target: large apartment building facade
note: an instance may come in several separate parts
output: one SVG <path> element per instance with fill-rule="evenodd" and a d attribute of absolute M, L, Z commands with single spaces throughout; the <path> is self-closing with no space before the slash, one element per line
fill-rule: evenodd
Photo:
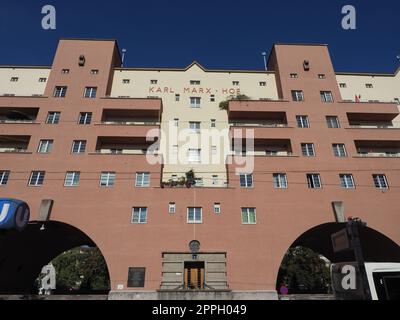
<path fill-rule="evenodd" d="M 152 298 L 157 291 L 200 289 L 206 291 L 243 293 L 264 298 L 275 296 L 277 274 L 284 254 L 300 235 L 316 226 L 337 220 L 331 202 L 342 202 L 347 216 L 359 217 L 394 241 L 400 243 L 398 206 L 400 173 L 400 74 L 339 73 L 334 70 L 326 45 L 276 44 L 271 51 L 267 71 L 223 70 L 207 70 L 195 61 L 185 69 L 141 68 L 123 67 L 116 41 L 61 39 L 52 67 L 0 66 L 0 197 L 21 199 L 28 203 L 32 211 L 31 222 L 38 221 L 42 199 L 52 199 L 54 203 L 49 221 L 57 221 L 79 229 L 99 247 L 107 261 L 113 295 L 131 293 L 139 297 Z M 38 254 L 42 258 L 30 268 L 36 270 L 54 257 L 44 247 Z M 5 262 L 0 268 L 12 274 L 18 263 Z M 11 288 L 12 284 L 4 280 L 3 287 Z"/>

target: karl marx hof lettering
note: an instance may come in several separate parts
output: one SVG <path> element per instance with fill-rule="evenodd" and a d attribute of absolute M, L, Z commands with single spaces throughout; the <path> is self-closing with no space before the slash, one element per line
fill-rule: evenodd
<path fill-rule="evenodd" d="M 200 87 L 194 88 L 185 87 L 180 92 L 191 94 L 211 94 L 216 93 L 219 91 L 211 88 L 204 88 Z M 160 93 L 171 94 L 175 94 L 176 92 L 173 88 L 169 87 L 150 87 L 149 89 L 149 93 Z M 223 94 L 230 95 L 239 95 L 240 93 L 240 89 L 236 88 L 221 88 L 220 92 Z"/>

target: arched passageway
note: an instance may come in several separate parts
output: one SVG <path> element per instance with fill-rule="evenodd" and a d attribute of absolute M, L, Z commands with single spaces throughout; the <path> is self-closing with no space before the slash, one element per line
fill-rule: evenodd
<path fill-rule="evenodd" d="M 29 294 L 38 292 L 33 292 L 35 281 L 41 271 L 42 267 L 64 252 L 74 248 L 83 246 L 96 247 L 94 241 L 82 231 L 75 227 L 65 223 L 54 221 L 49 221 L 44 224 L 33 221 L 29 223 L 25 230 L 21 232 L 14 230 L 0 230 L 0 294 Z"/>

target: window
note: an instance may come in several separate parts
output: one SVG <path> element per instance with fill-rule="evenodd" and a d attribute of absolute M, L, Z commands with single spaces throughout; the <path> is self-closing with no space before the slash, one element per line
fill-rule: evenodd
<path fill-rule="evenodd" d="M 328 128 L 340 128 L 340 125 L 339 120 L 337 116 L 326 116 L 326 119 Z"/>
<path fill-rule="evenodd" d="M 273 180 L 274 188 L 280 189 L 284 189 L 287 188 L 287 178 L 285 173 L 276 173 L 274 174 L 273 175 Z"/>
<path fill-rule="evenodd" d="M 176 206 L 175 202 L 170 202 L 169 205 L 168 210 L 169 214 L 174 214 L 176 211 Z"/>
<path fill-rule="evenodd" d="M 180 101 L 180 94 L 175 94 L 175 101 L 178 102 Z"/>
<path fill-rule="evenodd" d="M 18 82 L 19 78 L 20 77 L 11 77 L 10 82 Z"/>
<path fill-rule="evenodd" d="M 62 69 L 61 73 L 64 74 L 69 74 L 70 73 L 70 69 Z"/>
<path fill-rule="evenodd" d="M 45 173 L 45 171 L 32 171 L 31 174 L 28 185 L 31 186 L 42 186 L 44 181 Z"/>
<path fill-rule="evenodd" d="M 64 185 L 66 187 L 70 187 L 77 186 L 79 185 L 80 173 L 81 172 L 67 172 L 66 175 Z"/>
<path fill-rule="evenodd" d="M 199 97 L 190 97 L 190 107 L 193 108 L 200 108 L 200 106 L 201 98 Z"/>
<path fill-rule="evenodd" d="M 72 154 L 84 154 L 86 149 L 86 140 L 74 140 L 72 146 Z"/>
<path fill-rule="evenodd" d="M 292 97 L 293 101 L 298 102 L 304 101 L 304 95 L 303 91 L 297 90 L 293 90 L 292 93 Z"/>
<path fill-rule="evenodd" d="M 122 82 L 124 84 L 129 84 L 130 83 L 130 79 L 123 79 Z"/>
<path fill-rule="evenodd" d="M 309 128 L 309 123 L 308 116 L 303 115 L 300 115 L 296 116 L 297 127 L 298 126 L 300 128 Z"/>
<path fill-rule="evenodd" d="M 326 75 L 324 74 L 318 74 L 318 79 L 326 79 Z"/>
<path fill-rule="evenodd" d="M 364 86 L 366 86 L 366 88 L 373 88 L 373 84 L 368 83 Z"/>
<path fill-rule="evenodd" d="M 320 93 L 322 102 L 326 102 L 328 103 L 333 102 L 333 96 L 331 91 L 321 91 Z"/>
<path fill-rule="evenodd" d="M 147 222 L 147 207 L 136 207 L 132 208 L 132 214 L 131 223 L 134 224 L 146 224 Z"/>
<path fill-rule="evenodd" d="M 99 70 L 97 69 L 91 69 L 90 74 L 95 75 L 99 74 Z"/>
<path fill-rule="evenodd" d="M 10 171 L 6 170 L 1 170 L 0 173 L 0 186 L 2 186 L 7 185 L 10 173 Z"/>
<path fill-rule="evenodd" d="M 375 187 L 381 189 L 387 189 L 388 187 L 388 185 L 386 177 L 384 174 L 374 174 L 373 177 Z"/>
<path fill-rule="evenodd" d="M 303 156 L 312 157 L 316 156 L 315 155 L 314 143 L 313 145 L 313 143 L 302 143 L 301 146 Z"/>
<path fill-rule="evenodd" d="M 57 98 L 64 98 L 66 95 L 67 90 L 67 86 L 56 86 L 54 92 L 53 96 Z"/>
<path fill-rule="evenodd" d="M 240 84 L 240 82 L 238 81 L 232 81 L 232 85 L 235 86 L 239 86 Z"/>
<path fill-rule="evenodd" d="M 341 187 L 344 188 L 355 188 L 354 180 L 352 174 L 341 174 L 339 175 L 340 179 Z"/>
<path fill-rule="evenodd" d="M 333 151 L 335 156 L 338 157 L 346 157 L 347 155 L 346 151 L 345 146 L 344 144 L 333 144 Z"/>
<path fill-rule="evenodd" d="M 191 163 L 197 163 L 201 162 L 201 149 L 189 149 L 188 154 L 188 162 Z"/>
<path fill-rule="evenodd" d="M 212 175 L 212 185 L 214 186 L 218 185 L 218 175 Z"/>
<path fill-rule="evenodd" d="M 215 102 L 215 96 L 213 93 L 210 97 L 210 102 Z"/>
<path fill-rule="evenodd" d="M 347 84 L 345 83 L 339 83 L 339 87 L 342 88 L 347 88 Z"/>
<path fill-rule="evenodd" d="M 212 155 L 217 155 L 217 146 L 211 146 Z"/>
<path fill-rule="evenodd" d="M 115 172 L 102 172 L 100 178 L 100 186 L 103 187 L 110 187 L 114 186 L 115 182 L 116 174 Z"/>
<path fill-rule="evenodd" d="M 40 141 L 37 153 L 50 153 L 52 149 L 53 144 L 53 140 L 40 140 Z"/>
<path fill-rule="evenodd" d="M 189 126 L 192 132 L 195 133 L 200 133 L 200 122 L 189 122 Z"/>
<path fill-rule="evenodd" d="M 203 187 L 203 178 L 200 178 L 198 177 L 194 179 L 195 183 L 194 186 L 197 187 Z"/>
<path fill-rule="evenodd" d="M 216 120 L 215 119 L 211 119 L 211 127 L 214 128 L 216 127 Z"/>
<path fill-rule="evenodd" d="M 200 80 L 190 80 L 190 85 L 200 85 L 201 84 Z"/>
<path fill-rule="evenodd" d="M 265 81 L 261 81 L 260 83 L 259 81 L 259 86 L 266 86 L 266 82 Z"/>
<path fill-rule="evenodd" d="M 150 80 L 150 83 L 153 84 L 157 84 L 158 82 L 158 80 Z"/>
<path fill-rule="evenodd" d="M 214 203 L 214 213 L 216 214 L 220 214 L 221 212 L 221 204 L 219 203 Z"/>
<path fill-rule="evenodd" d="M 87 98 L 96 98 L 97 91 L 97 87 L 87 87 L 85 88 L 84 97 Z"/>
<path fill-rule="evenodd" d="M 202 223 L 202 208 L 200 207 L 188 207 L 187 212 L 187 223 Z"/>
<path fill-rule="evenodd" d="M 47 78 L 45 78 L 41 77 L 40 79 L 39 77 L 39 82 L 42 83 L 46 82 L 47 80 Z"/>
<path fill-rule="evenodd" d="M 92 113 L 90 112 L 81 112 L 79 116 L 78 123 L 78 124 L 83 125 L 87 125 L 91 123 L 92 115 Z"/>
<path fill-rule="evenodd" d="M 138 187 L 149 187 L 150 185 L 150 173 L 146 172 L 139 172 L 137 173 L 136 174 L 136 179 L 135 186 Z"/>
<path fill-rule="evenodd" d="M 240 187 L 244 188 L 248 188 L 253 187 L 253 174 L 240 174 Z"/>
<path fill-rule="evenodd" d="M 290 78 L 298 78 L 298 74 L 296 73 L 291 73 L 290 76 Z"/>
<path fill-rule="evenodd" d="M 241 212 L 242 224 L 256 224 L 256 209 L 254 208 L 241 208 Z"/>
<path fill-rule="evenodd" d="M 58 124 L 60 119 L 60 112 L 48 112 L 47 118 L 46 120 L 46 124 Z"/>
<path fill-rule="evenodd" d="M 313 189 L 320 189 L 321 187 L 321 183 L 320 174 L 316 174 L 314 173 L 312 174 L 308 174 L 306 175 L 308 184 L 308 188 Z"/>

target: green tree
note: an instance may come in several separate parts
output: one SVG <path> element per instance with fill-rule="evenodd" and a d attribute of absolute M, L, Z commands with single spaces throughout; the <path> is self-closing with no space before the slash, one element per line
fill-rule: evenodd
<path fill-rule="evenodd" d="M 290 293 L 320 293 L 318 294 L 329 293 L 331 281 L 329 265 L 322 259 L 320 255 L 311 249 L 299 246 L 300 247 L 290 248 L 284 257 L 278 274 L 277 287 L 278 292 L 282 284 L 285 284 L 288 288 Z"/>

